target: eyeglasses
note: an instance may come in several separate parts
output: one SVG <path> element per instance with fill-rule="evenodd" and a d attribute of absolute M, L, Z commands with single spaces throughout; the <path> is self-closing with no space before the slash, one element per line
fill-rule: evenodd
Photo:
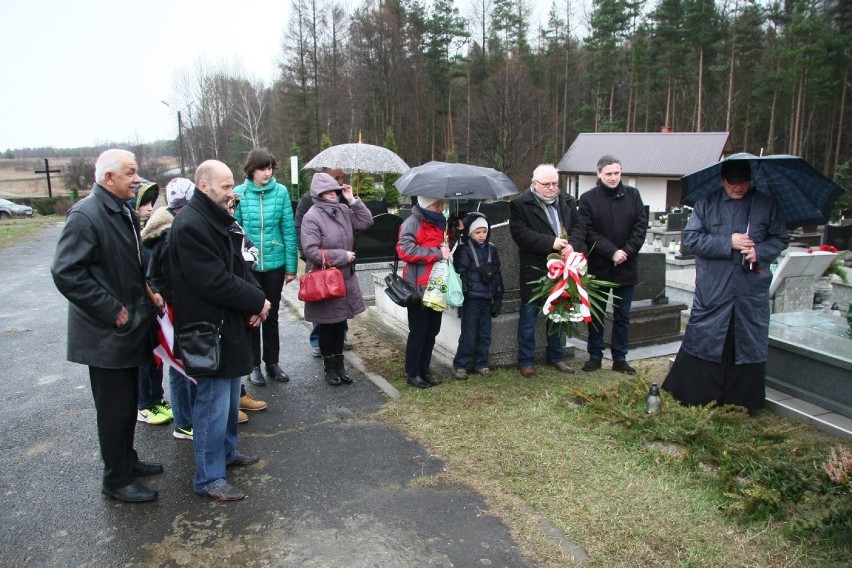
<path fill-rule="evenodd" d="M 558 188 L 559 182 L 549 182 L 545 183 L 538 180 L 533 180 L 541 186 L 547 188 Z"/>

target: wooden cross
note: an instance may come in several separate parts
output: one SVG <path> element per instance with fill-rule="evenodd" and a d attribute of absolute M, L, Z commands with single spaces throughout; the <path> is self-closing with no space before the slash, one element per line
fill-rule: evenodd
<path fill-rule="evenodd" d="M 43 170 L 35 170 L 34 173 L 39 174 L 46 174 L 47 179 L 48 193 L 48 197 L 52 197 L 52 191 L 50 175 L 52 173 L 61 173 L 61 170 L 57 169 L 50 169 L 48 159 L 44 159 L 45 166 Z"/>

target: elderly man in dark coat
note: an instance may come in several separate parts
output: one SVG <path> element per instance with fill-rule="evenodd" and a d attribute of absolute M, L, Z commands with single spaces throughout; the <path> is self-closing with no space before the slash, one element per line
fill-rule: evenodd
<path fill-rule="evenodd" d="M 520 271 L 520 294 L 521 304 L 517 331 L 518 353 L 518 364 L 521 375 L 528 378 L 534 376 L 535 330 L 541 305 L 529 302 L 534 290 L 528 283 L 545 275 L 547 256 L 552 253 L 560 253 L 569 246 L 579 252 L 584 251 L 584 230 L 575 199 L 559 189 L 557 169 L 552 165 L 544 164 L 534 169 L 531 187 L 510 202 L 510 233 L 519 249 Z M 556 330 L 547 334 L 546 362 L 565 374 L 574 370 L 564 361 L 565 338 Z"/>
<path fill-rule="evenodd" d="M 110 149 L 100 154 L 95 165 L 95 184 L 91 194 L 70 210 L 57 246 L 51 270 L 56 287 L 69 300 L 67 357 L 69 361 L 88 365 L 91 386 L 97 414 L 98 435 L 104 467 L 102 493 L 125 502 L 142 502 L 155 500 L 159 494 L 134 479 L 163 472 L 162 465 L 139 461 L 134 445 L 136 417 L 138 367 L 150 359 L 152 347 L 150 332 L 151 309 L 147 299 L 141 258 L 138 216 L 125 203 L 134 196 L 134 185 L 140 182 L 134 155 L 126 150 Z"/>
<path fill-rule="evenodd" d="M 326 173 L 315 173 L 312 179 L 310 191 L 313 205 L 302 218 L 300 239 L 302 250 L 307 262 L 306 270 L 318 270 L 322 266 L 324 258 L 327 265 L 339 268 L 343 274 L 347 295 L 341 298 L 305 303 L 304 316 L 306 320 L 318 324 L 319 346 L 324 365 L 325 381 L 332 385 L 353 382 L 345 368 L 343 352 L 345 327 L 347 320 L 364 311 L 365 305 L 355 272 L 354 231 L 367 229 L 373 225 L 373 216 L 361 200 L 353 195 L 351 185 L 342 185 L 333 177 Z M 341 195 L 347 204 L 340 203 Z"/>
<path fill-rule="evenodd" d="M 754 191 L 750 184 L 751 174 L 748 160 L 730 160 L 723 164 L 719 189 L 697 203 L 685 229 L 683 242 L 696 257 L 696 287 L 690 317 L 679 353 L 663 385 L 675 398 L 688 406 L 712 403 L 741 405 L 753 412 L 763 407 L 765 398 L 765 366 L 768 350 L 768 330 L 770 315 L 769 288 L 772 278 L 769 266 L 788 245 L 789 238 L 774 200 L 768 195 Z"/>
<path fill-rule="evenodd" d="M 237 426 L 241 379 L 251 371 L 253 364 L 249 328 L 257 328 L 271 309 L 263 291 L 249 273 L 242 255 L 243 233 L 227 210 L 234 199 L 234 182 L 232 172 L 223 162 L 208 160 L 197 167 L 196 174 L 196 190 L 192 198 L 175 219 L 169 237 L 172 296 L 174 300 L 176 336 L 187 323 L 208 322 L 220 326 L 221 344 L 220 368 L 212 376 L 197 377 L 197 394 L 193 412 L 194 449 L 196 464 L 194 492 L 222 501 L 242 500 L 246 494 L 226 481 L 227 466 L 246 466 L 257 462 L 259 457 L 239 453 Z M 175 354 L 180 359 L 180 343 L 178 339 Z"/>
<path fill-rule="evenodd" d="M 637 371 L 626 362 L 629 343 L 630 314 L 634 288 L 638 280 L 638 254 L 644 242 L 647 230 L 647 220 L 643 203 L 638 189 L 622 184 L 622 167 L 620 161 L 609 154 L 599 159 L 597 166 L 598 181 L 595 187 L 579 196 L 579 211 L 584 223 L 586 243 L 588 250 L 588 269 L 597 279 L 617 283 L 613 297 L 613 323 L 611 343 L 612 367 L 617 372 L 633 374 Z M 594 319 L 588 326 L 587 350 L 590 358 L 583 366 L 583 370 L 589 372 L 600 369 L 605 345 L 603 315 L 596 313 Z M 599 293 L 607 295 L 614 288 L 600 288 Z"/>

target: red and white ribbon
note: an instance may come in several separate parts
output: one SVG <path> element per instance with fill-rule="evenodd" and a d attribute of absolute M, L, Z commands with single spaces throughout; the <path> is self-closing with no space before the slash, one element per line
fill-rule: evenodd
<path fill-rule="evenodd" d="M 559 280 L 554 286 L 547 298 L 542 310 L 545 315 L 550 314 L 555 308 L 554 303 L 564 294 L 569 279 L 573 280 L 576 284 L 578 294 L 580 298 L 580 314 L 586 323 L 592 321 L 588 294 L 583 287 L 581 277 L 586 271 L 587 263 L 585 255 L 574 251 L 569 245 L 563 252 L 562 259 L 552 258 L 547 261 L 548 277 L 553 280 Z"/>
<path fill-rule="evenodd" d="M 172 367 L 179 373 L 195 384 L 196 380 L 185 373 L 182 362 L 174 356 L 173 350 L 174 342 L 174 317 L 172 307 L 167 305 L 162 315 L 158 315 L 159 328 L 157 334 L 158 343 L 153 350 L 154 356 L 162 362 Z"/>

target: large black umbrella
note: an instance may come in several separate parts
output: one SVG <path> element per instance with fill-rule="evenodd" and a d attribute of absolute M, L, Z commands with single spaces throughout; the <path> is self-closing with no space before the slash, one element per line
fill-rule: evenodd
<path fill-rule="evenodd" d="M 757 156 L 747 153 L 740 153 L 729 156 L 724 160 L 747 160 L 751 168 L 752 186 L 759 191 L 769 194 L 774 198 L 779 207 L 781 215 L 788 228 L 825 223 L 835 202 L 842 194 L 844 190 L 811 166 L 801 157 L 786 155 Z M 682 177 L 682 203 L 691 206 L 721 186 L 720 176 L 723 160 L 712 165 Z"/>
<path fill-rule="evenodd" d="M 400 191 L 402 195 L 427 197 L 445 199 L 497 199 L 518 193 L 518 189 L 507 175 L 494 169 L 466 164 L 432 161 L 422 165 L 412 168 L 393 183 Z"/>

